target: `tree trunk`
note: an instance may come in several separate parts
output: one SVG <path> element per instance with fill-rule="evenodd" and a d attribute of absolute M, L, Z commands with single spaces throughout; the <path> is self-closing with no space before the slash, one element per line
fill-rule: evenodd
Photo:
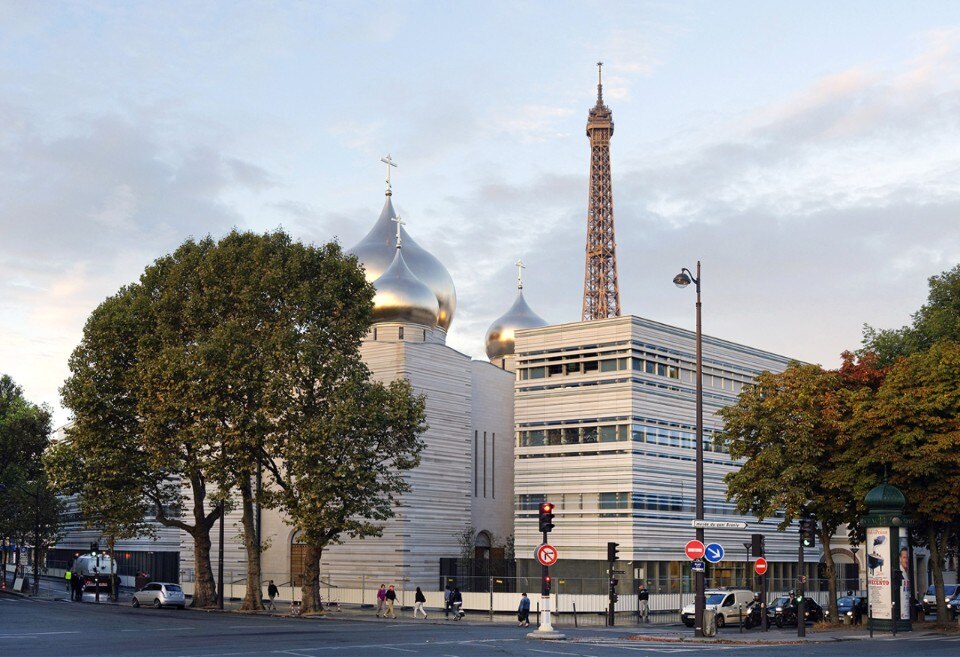
<path fill-rule="evenodd" d="M 322 553 L 322 548 L 308 543 L 305 547 L 305 567 L 304 578 L 301 589 L 302 607 L 302 613 L 321 611 L 320 600 L 319 575 L 320 573 L 320 560 Z"/>
<path fill-rule="evenodd" d="M 937 530 L 932 526 L 927 528 L 927 536 L 928 548 L 930 551 L 930 561 L 936 595 L 938 623 L 944 621 L 947 617 L 947 606 L 945 598 L 942 557 L 941 546 Z"/>
<path fill-rule="evenodd" d="M 837 594 L 836 569 L 835 564 L 831 550 L 831 532 L 821 523 L 820 538 L 824 556 L 824 573 L 828 580 L 828 608 L 830 616 L 833 622 L 840 622 L 837 601 Z"/>
<path fill-rule="evenodd" d="M 244 473 L 240 478 L 240 489 L 242 500 L 242 521 L 245 547 L 247 554 L 247 574 L 246 591 L 242 605 L 240 610 L 263 610 L 262 597 L 261 568 L 261 553 L 256 528 L 251 480 L 249 473 Z"/>
<path fill-rule="evenodd" d="M 217 606 L 217 598 L 216 583 L 214 579 L 211 562 L 211 547 L 212 543 L 209 532 L 209 528 L 205 531 L 195 529 L 193 533 L 195 562 L 195 590 L 191 603 L 191 607 L 206 608 L 212 608 Z"/>

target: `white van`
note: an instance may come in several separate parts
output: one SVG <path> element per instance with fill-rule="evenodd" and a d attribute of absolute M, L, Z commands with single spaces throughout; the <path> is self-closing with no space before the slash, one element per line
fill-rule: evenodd
<path fill-rule="evenodd" d="M 754 599 L 754 593 L 747 589 L 713 589 L 705 591 L 705 609 L 716 611 L 716 628 L 721 628 L 728 624 L 735 625 L 739 623 L 741 613 L 745 618 L 748 614 L 748 608 Z M 688 627 L 693 627 L 695 622 L 695 605 L 691 604 L 684 607 L 681 614 L 684 624 Z"/>

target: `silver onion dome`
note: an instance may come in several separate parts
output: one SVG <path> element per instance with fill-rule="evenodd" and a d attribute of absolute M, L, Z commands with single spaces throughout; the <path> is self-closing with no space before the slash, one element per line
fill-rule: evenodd
<path fill-rule="evenodd" d="M 373 322 L 398 322 L 418 324 L 432 328 L 436 326 L 439 309 L 439 305 L 433 291 L 416 277 L 407 266 L 403 253 L 405 248 L 394 248 L 394 258 L 388 268 L 373 283 L 376 289 L 374 300 Z"/>
<path fill-rule="evenodd" d="M 485 340 L 487 356 L 490 360 L 515 353 L 515 331 L 519 329 L 538 327 L 547 325 L 547 321 L 542 318 L 533 311 L 526 302 L 521 287 L 518 291 L 516 300 L 506 313 L 491 324 L 487 331 Z"/>
<path fill-rule="evenodd" d="M 403 258 L 412 273 L 434 293 L 438 306 L 436 325 L 445 330 L 449 330 L 456 308 L 456 292 L 453 280 L 448 271 L 438 259 L 417 244 L 402 227 L 401 232 L 403 248 Z M 396 230 L 393 221 L 397 216 L 392 205 L 391 197 L 388 192 L 383 209 L 378 220 L 365 237 L 350 250 L 365 267 L 367 281 L 376 281 L 391 265 L 395 258 Z"/>

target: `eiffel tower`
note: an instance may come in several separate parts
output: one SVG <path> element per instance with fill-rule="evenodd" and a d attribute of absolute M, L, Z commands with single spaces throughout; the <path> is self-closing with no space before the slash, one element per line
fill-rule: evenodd
<path fill-rule="evenodd" d="M 617 271 L 609 143 L 614 129 L 611 110 L 602 101 L 602 62 L 598 62 L 598 92 L 596 105 L 589 110 L 586 132 L 591 146 L 590 182 L 587 221 L 586 257 L 582 319 L 586 321 L 621 315 Z"/>

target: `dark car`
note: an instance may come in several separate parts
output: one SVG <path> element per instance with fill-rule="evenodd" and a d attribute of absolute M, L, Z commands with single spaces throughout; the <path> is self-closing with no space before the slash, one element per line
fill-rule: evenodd
<path fill-rule="evenodd" d="M 769 607 L 769 613 L 771 614 L 773 623 L 778 627 L 782 627 L 786 625 L 796 625 L 797 621 L 797 607 L 796 600 L 788 596 L 783 596 L 774 600 Z M 824 612 L 821 606 L 814 600 L 810 598 L 804 598 L 804 614 L 806 622 L 820 622 L 824 620 Z"/>
<path fill-rule="evenodd" d="M 838 615 L 838 622 L 858 623 L 867 616 L 868 610 L 868 604 L 866 598 L 861 596 L 843 596 L 837 599 Z M 823 614 L 825 619 L 830 620 L 830 616 L 829 609 L 824 609 Z"/>

